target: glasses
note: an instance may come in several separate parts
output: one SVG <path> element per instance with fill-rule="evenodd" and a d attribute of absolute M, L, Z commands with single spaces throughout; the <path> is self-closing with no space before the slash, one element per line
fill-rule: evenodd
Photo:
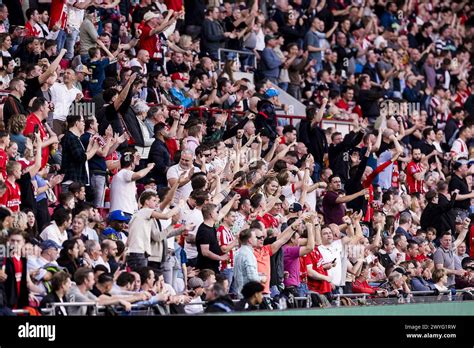
<path fill-rule="evenodd" d="M 256 238 L 259 240 L 263 240 L 264 238 L 264 236 L 257 236 Z"/>
<path fill-rule="evenodd" d="M 212 156 L 211 155 L 210 153 L 208 154 L 203 154 L 203 156 L 208 157 Z"/>

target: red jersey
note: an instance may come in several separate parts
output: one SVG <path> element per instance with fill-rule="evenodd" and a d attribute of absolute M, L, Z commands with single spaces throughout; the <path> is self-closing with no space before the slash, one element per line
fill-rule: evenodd
<path fill-rule="evenodd" d="M 3 176 L 3 180 L 6 180 L 7 177 L 6 172 L 6 165 L 8 161 L 8 156 L 5 151 L 4 149 L 0 149 L 0 172 L 2 175 Z"/>
<path fill-rule="evenodd" d="M 217 237 L 219 244 L 220 247 L 226 246 L 231 243 L 232 243 L 235 238 L 229 229 L 223 225 L 220 225 L 218 229 L 217 230 Z M 220 264 L 220 270 L 223 271 L 228 268 L 233 268 L 233 251 L 232 248 L 229 252 L 229 259 L 225 261 L 221 261 Z"/>
<path fill-rule="evenodd" d="M 265 228 L 277 228 L 279 224 L 278 220 L 270 214 L 267 213 L 263 215 L 265 216 L 257 216 L 256 218 L 257 220 L 262 222 L 265 226 Z"/>
<path fill-rule="evenodd" d="M 183 0 L 165 0 L 168 10 L 173 10 L 176 12 L 180 12 L 183 8 Z"/>
<path fill-rule="evenodd" d="M 312 269 L 316 272 L 326 276 L 329 274 L 322 266 L 324 261 L 322 256 L 320 252 L 316 246 L 312 252 L 308 254 L 303 257 L 305 261 L 304 266 L 305 272 L 308 265 L 312 265 Z M 309 290 L 322 294 L 326 293 L 331 292 L 331 285 L 329 282 L 322 280 L 316 280 L 308 276 L 308 286 Z"/>
<path fill-rule="evenodd" d="M 148 25 L 143 23 L 139 25 L 139 28 L 142 32 L 140 38 L 139 44 L 140 48 L 146 50 L 149 54 L 151 59 L 162 59 L 161 48 L 161 44 L 157 34 L 150 36 L 150 32 L 154 29 Z"/>
<path fill-rule="evenodd" d="M 42 142 L 49 138 L 49 134 L 47 133 L 46 129 L 43 124 L 37 116 L 33 112 L 27 117 L 25 129 L 22 134 L 26 136 L 32 133 L 34 133 L 34 129 L 37 124 L 38 129 Z M 41 168 L 44 168 L 48 162 L 50 150 L 49 146 L 42 148 L 42 155 Z"/>
<path fill-rule="evenodd" d="M 406 179 L 408 187 L 409 193 L 423 193 L 424 189 L 423 187 L 424 185 L 424 180 L 416 180 L 414 176 L 417 173 L 419 173 L 423 171 L 423 166 L 421 163 L 417 163 L 413 161 L 411 161 L 408 165 L 406 169 Z"/>
<path fill-rule="evenodd" d="M 18 212 L 20 209 L 21 197 L 21 193 L 19 185 L 16 182 L 13 184 L 8 180 L 5 181 L 6 186 L 6 190 L 4 194 L 0 199 L 0 203 L 2 204 L 14 212 Z"/>
<path fill-rule="evenodd" d="M 370 286 L 366 280 L 362 282 L 356 279 L 353 283 L 352 286 L 352 292 L 355 293 L 363 293 L 374 294 L 376 291 L 376 289 Z"/>
<path fill-rule="evenodd" d="M 42 33 L 42 32 L 33 26 L 32 26 L 30 22 L 29 21 L 25 24 L 26 36 L 39 37 Z"/>
<path fill-rule="evenodd" d="M 67 7 L 66 0 L 52 0 L 51 4 L 50 17 L 49 28 L 51 29 L 54 25 L 59 24 L 60 28 L 63 29 L 66 27 L 67 18 L 67 14 L 68 12 Z"/>

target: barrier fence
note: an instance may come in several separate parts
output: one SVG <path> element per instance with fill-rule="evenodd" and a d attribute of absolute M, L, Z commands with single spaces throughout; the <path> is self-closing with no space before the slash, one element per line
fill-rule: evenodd
<path fill-rule="evenodd" d="M 377 306 L 407 304 L 419 304 L 449 302 L 453 301 L 474 302 L 463 298 L 463 294 L 467 293 L 472 294 L 471 290 L 456 290 L 455 294 L 451 291 L 414 291 L 407 297 L 376 297 L 367 293 L 339 294 L 334 294 L 332 304 L 329 306 L 334 308 L 343 307 L 341 299 L 344 298 L 353 300 L 353 306 Z M 104 316 L 107 307 L 112 307 L 117 315 L 128 315 L 135 316 L 140 315 L 144 316 L 161 315 L 170 315 L 169 306 L 161 303 L 148 306 L 138 305 L 131 305 L 131 312 L 126 312 L 123 307 L 119 305 L 113 306 L 104 306 L 100 305 L 96 302 L 60 302 L 48 304 L 47 308 L 41 309 L 42 315 L 47 315 L 54 316 L 58 307 L 68 308 L 73 307 L 91 307 L 93 316 Z M 295 305 L 293 309 L 313 308 L 310 294 L 305 297 L 295 297 Z M 194 306 L 198 305 L 207 306 L 207 302 L 202 301 L 185 304 L 183 306 Z M 14 313 L 20 315 L 27 315 L 30 313 L 25 310 L 14 310 Z M 240 300 L 234 300 L 235 303 Z M 283 308 L 274 308 L 277 310 Z"/>

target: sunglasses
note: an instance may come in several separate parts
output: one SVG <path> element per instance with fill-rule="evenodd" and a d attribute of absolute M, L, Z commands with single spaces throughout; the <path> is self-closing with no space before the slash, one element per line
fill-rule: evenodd
<path fill-rule="evenodd" d="M 260 236 L 256 237 L 258 240 L 263 240 L 264 238 L 264 236 Z"/>

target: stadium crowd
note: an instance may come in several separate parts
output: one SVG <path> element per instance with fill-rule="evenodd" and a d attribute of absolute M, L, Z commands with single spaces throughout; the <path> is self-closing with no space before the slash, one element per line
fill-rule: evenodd
<path fill-rule="evenodd" d="M 132 305 L 161 307 L 172 313 L 230 312 L 238 310 L 275 309 L 294 305 L 295 298 L 311 296 L 313 305 L 325 306 L 336 299 L 335 295 L 358 293 L 409 300 L 416 291 L 442 292 L 451 289 L 474 289 L 473 229 L 474 119 L 473 72 L 474 12 L 469 0 L 277 0 L 273 1 L 189 0 L 64 0 L 36 1 L 3 0 L 0 6 L 0 84 L 4 91 L 0 137 L 0 234 L 0 313 L 11 316 L 13 309 L 27 308 L 32 314 L 57 302 L 93 302 L 113 310 L 114 304 L 130 312 Z M 281 102 L 284 93 L 306 105 L 306 116 L 290 122 L 292 106 Z M 87 315 L 92 308 L 57 306 L 56 315 Z M 349 131 L 323 126 L 327 120 L 343 120 Z"/>

